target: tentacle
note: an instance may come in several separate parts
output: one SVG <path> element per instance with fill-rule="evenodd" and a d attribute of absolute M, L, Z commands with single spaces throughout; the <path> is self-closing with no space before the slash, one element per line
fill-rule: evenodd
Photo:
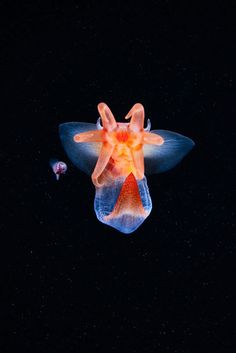
<path fill-rule="evenodd" d="M 134 164 L 136 171 L 137 177 L 139 180 L 143 178 L 144 176 L 144 160 L 143 149 L 141 145 L 138 148 L 134 149 L 131 151 Z"/>
<path fill-rule="evenodd" d="M 97 121 L 96 126 L 98 130 L 102 130 L 103 128 L 101 124 L 101 117 L 99 117 Z"/>
<path fill-rule="evenodd" d="M 99 130 L 95 130 L 93 131 L 89 131 L 77 134 L 74 135 L 74 141 L 78 143 L 87 142 L 102 142 L 104 139 L 104 135 L 103 131 Z"/>
<path fill-rule="evenodd" d="M 135 132 L 138 132 L 142 130 L 144 125 L 144 108 L 141 103 L 136 103 L 131 109 L 125 117 L 125 119 L 129 119 L 131 116 L 131 120 L 129 126 L 130 129 Z"/>
<path fill-rule="evenodd" d="M 145 144 L 162 145 L 164 143 L 164 139 L 160 135 L 149 132 L 144 132 L 143 137 L 143 143 Z"/>
<path fill-rule="evenodd" d="M 98 158 L 97 162 L 91 177 L 94 185 L 98 187 L 102 186 L 101 185 L 98 181 L 99 176 L 100 176 L 106 167 L 113 152 L 114 148 L 113 146 L 106 142 L 104 142 L 102 146 L 101 151 Z"/>
<path fill-rule="evenodd" d="M 149 132 L 151 129 L 151 123 L 150 119 L 147 119 L 147 125 L 145 129 L 144 127 L 144 131 Z"/>
<path fill-rule="evenodd" d="M 115 119 L 109 107 L 104 103 L 99 103 L 97 108 L 98 108 L 99 113 L 101 117 L 103 126 L 108 132 L 114 130 L 117 126 L 116 120 Z"/>

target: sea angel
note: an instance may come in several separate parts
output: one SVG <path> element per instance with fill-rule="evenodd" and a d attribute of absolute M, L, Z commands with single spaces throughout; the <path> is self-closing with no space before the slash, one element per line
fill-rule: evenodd
<path fill-rule="evenodd" d="M 129 122 L 124 123 L 116 121 L 109 107 L 104 103 L 98 103 L 98 109 L 100 116 L 96 124 L 77 122 L 64 123 L 59 126 L 60 139 L 69 158 L 79 169 L 90 175 L 96 190 L 94 204 L 95 213 L 99 221 L 117 229 L 121 232 L 128 234 L 133 232 L 140 226 L 150 213 L 152 208 L 152 203 L 147 184 L 145 173 L 150 174 L 164 172 L 175 166 L 194 146 L 194 142 L 189 138 L 174 132 L 163 130 L 151 130 L 150 120 L 146 121 L 148 126 L 144 129 L 144 108 L 141 103 L 136 103 L 125 117 Z"/>

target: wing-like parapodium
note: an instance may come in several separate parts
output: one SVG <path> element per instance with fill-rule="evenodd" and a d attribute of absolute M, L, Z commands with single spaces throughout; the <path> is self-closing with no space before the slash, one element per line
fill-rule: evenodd
<path fill-rule="evenodd" d="M 192 148 L 193 148 L 194 144 L 193 140 L 187 137 L 177 133 L 165 130 L 153 130 L 149 132 L 159 135 L 164 139 L 164 143 L 161 145 L 156 145 L 146 144 L 143 146 L 144 156 L 145 170 L 145 174 L 161 173 L 169 170 L 179 163 Z"/>
<path fill-rule="evenodd" d="M 73 164 L 81 170 L 90 175 L 91 175 L 93 171 L 97 161 L 103 143 L 97 142 L 93 142 L 89 143 L 85 142 L 81 143 L 74 142 L 74 135 L 88 131 L 97 130 L 96 124 L 75 122 L 70 122 L 68 123 L 64 123 L 59 126 L 59 132 L 60 138 L 66 153 Z"/>

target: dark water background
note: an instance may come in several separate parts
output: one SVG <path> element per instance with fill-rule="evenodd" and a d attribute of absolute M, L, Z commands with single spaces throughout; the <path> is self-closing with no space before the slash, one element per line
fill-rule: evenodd
<path fill-rule="evenodd" d="M 38 1 L 29 1 L 16 5 L 3 1 L 1 5 L 1 105 L 1 155 L 2 215 L 1 228 L 4 270 L 0 286 L 5 294 L 1 353 L 74 352 L 112 352 L 235 353 L 235 318 L 233 311 L 235 300 L 235 242 L 234 165 L 233 152 L 235 148 L 235 82 L 232 75 L 235 64 L 234 7 L 228 1 L 202 2 L 149 1 L 142 4 L 111 2 L 107 8 L 104 3 L 89 1 L 71 2 L 63 7 L 56 2 L 44 6 Z M 174 169 L 167 173 L 149 177 L 148 182 L 153 203 L 153 211 L 144 224 L 132 235 L 126 236 L 98 222 L 93 211 L 94 188 L 89 178 L 78 170 L 67 160 L 58 137 L 58 124 L 67 121 L 95 122 L 98 116 L 96 106 L 102 100 L 109 105 L 117 119 L 122 119 L 134 103 L 141 102 L 154 128 L 176 131 L 193 139 L 196 145 L 193 151 Z M 69 172 L 57 183 L 47 163 L 50 157 L 57 157 L 68 162 Z"/>

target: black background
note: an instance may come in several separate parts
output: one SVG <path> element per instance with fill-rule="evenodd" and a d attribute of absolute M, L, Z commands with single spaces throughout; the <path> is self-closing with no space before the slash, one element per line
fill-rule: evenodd
<path fill-rule="evenodd" d="M 1 352 L 135 352 L 139 353 L 152 352 L 190 353 L 195 352 L 234 353 L 236 349 L 234 345 L 235 321 L 233 310 L 235 299 L 235 214 L 233 208 L 233 151 L 234 147 L 233 122 L 235 118 L 233 69 L 235 65 L 234 9 L 228 1 L 201 2 L 166 1 L 112 3 L 108 5 L 98 1 L 70 2 L 63 7 L 56 2 L 44 6 L 39 2 L 24 1 L 20 6 L 1 1 L 1 85 L 3 89 L 1 108 L 2 210 L 1 235 L 4 254 L 4 276 L 1 283 L 5 296 Z M 153 203 L 153 211 L 143 225 L 129 237 L 98 222 L 93 211 L 94 188 L 89 177 L 76 169 L 67 159 L 58 138 L 58 123 L 70 121 L 96 122 L 98 115 L 96 107 L 100 101 L 107 102 L 118 121 L 122 119 L 134 103 L 141 102 L 154 129 L 164 129 L 179 132 L 193 139 L 196 145 L 189 155 L 175 168 L 166 174 L 149 176 L 148 183 Z M 68 172 L 57 183 L 48 163 L 52 156 L 68 162 Z"/>

